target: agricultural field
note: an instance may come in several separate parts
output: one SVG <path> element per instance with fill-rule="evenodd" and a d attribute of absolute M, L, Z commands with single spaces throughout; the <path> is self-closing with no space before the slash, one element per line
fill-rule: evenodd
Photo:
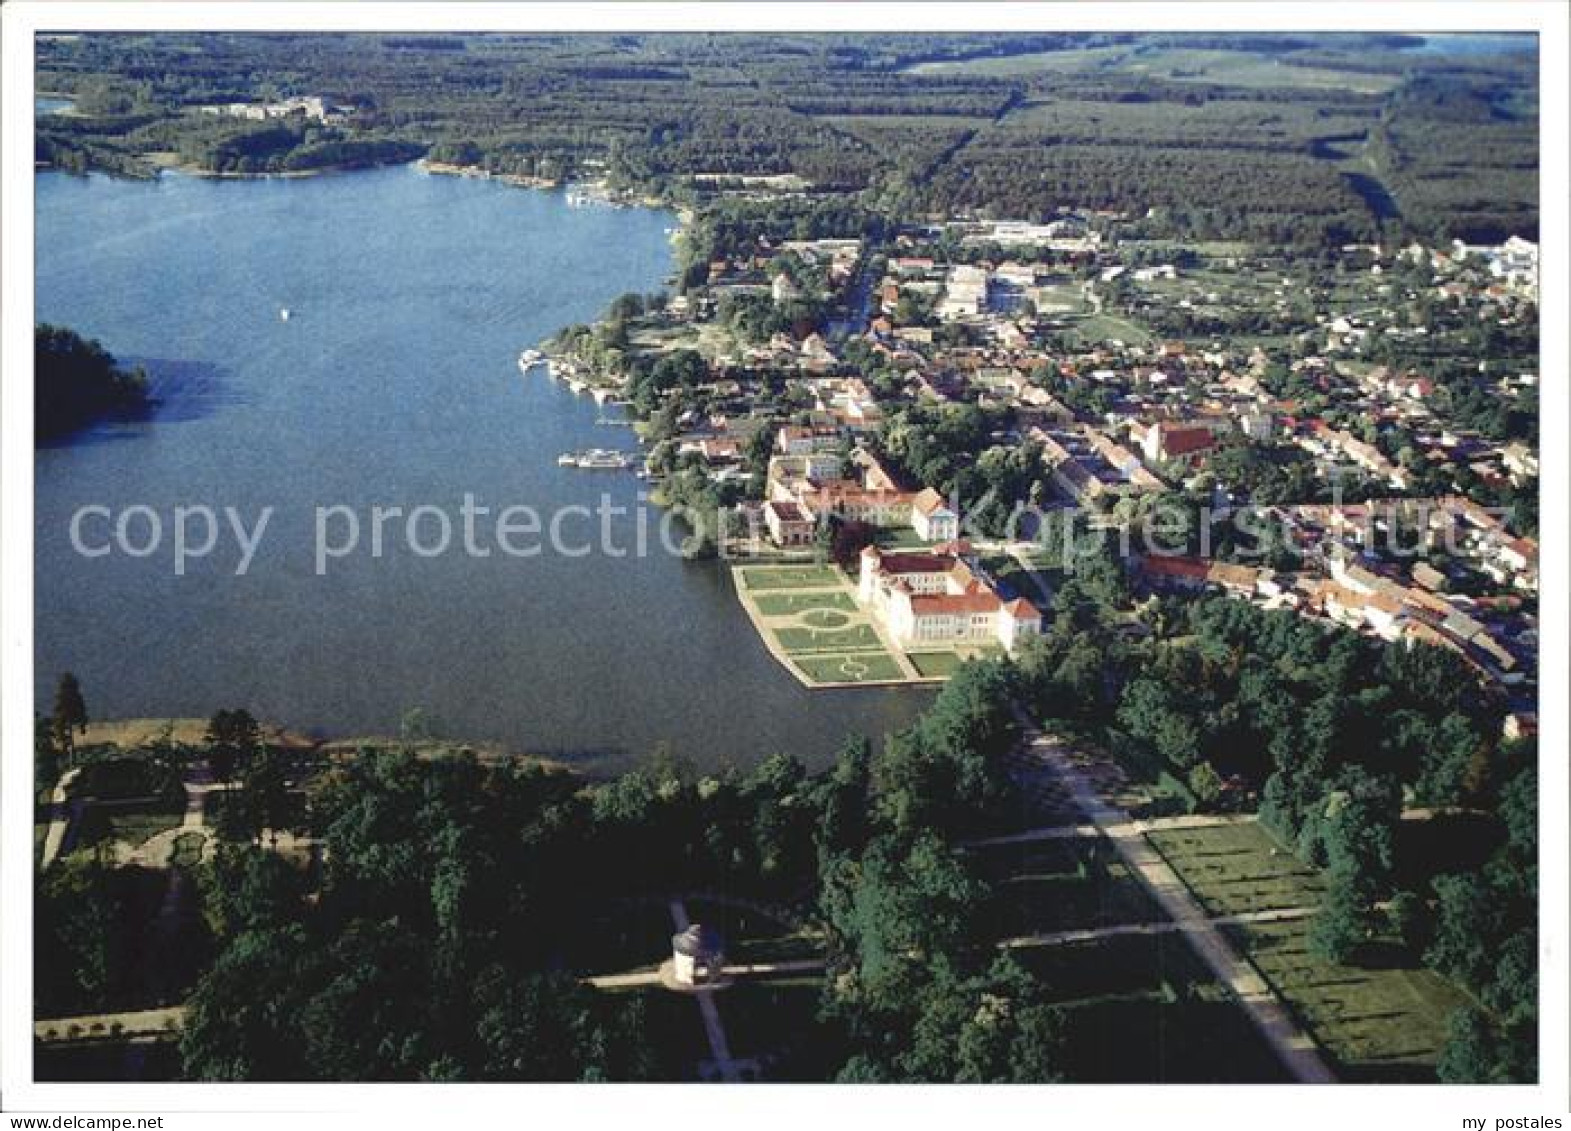
<path fill-rule="evenodd" d="M 1115 45 L 1102 47 L 1078 48 L 949 60 L 935 60 L 915 64 L 907 68 L 906 73 L 933 76 L 952 76 L 956 75 L 1017 77 L 1043 73 L 1079 73 L 1112 66 L 1130 54 L 1131 47 Z"/>
<path fill-rule="evenodd" d="M 1227 149 L 1297 150 L 1316 140 L 1346 138 L 1361 139 L 1376 121 L 1371 114 L 1323 113 L 1319 107 L 1301 103 L 1284 104 L 1249 101 L 1214 102 L 1198 108 L 1182 102 L 1111 102 L 1056 99 L 1025 102 L 1008 113 L 1001 126 L 1031 132 L 1044 140 L 1111 145 L 1204 145 Z"/>
<path fill-rule="evenodd" d="M 1263 53 L 1234 50 L 1158 48 L 1135 53 L 1121 62 L 1120 70 L 1181 82 L 1213 83 L 1221 85 L 1255 88 L 1288 88 L 1337 92 L 1348 91 L 1369 95 L 1385 94 L 1402 82 L 1401 74 L 1359 71 L 1293 64 Z"/>

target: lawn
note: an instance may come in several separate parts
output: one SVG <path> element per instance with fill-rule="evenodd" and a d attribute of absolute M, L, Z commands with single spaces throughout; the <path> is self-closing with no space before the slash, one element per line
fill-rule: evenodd
<path fill-rule="evenodd" d="M 792 662 L 814 683 L 890 681 L 903 679 L 903 673 L 894 660 L 883 652 L 866 652 L 857 654 L 807 655 L 792 655 Z"/>
<path fill-rule="evenodd" d="M 899 527 L 880 527 L 877 532 L 876 540 L 879 547 L 890 550 L 926 550 L 932 546 L 932 542 L 923 538 L 913 529 L 907 526 Z"/>
<path fill-rule="evenodd" d="M 790 653 L 817 653 L 826 652 L 877 651 L 882 648 L 877 635 L 870 625 L 858 624 L 847 628 L 818 630 L 802 627 L 777 627 L 772 629 L 780 646 Z"/>
<path fill-rule="evenodd" d="M 803 614 L 801 618 L 804 624 L 814 628 L 826 629 L 841 628 L 850 623 L 851 618 L 843 612 L 826 609 L 812 609 Z"/>
<path fill-rule="evenodd" d="M 1147 345 L 1154 339 L 1149 332 L 1136 324 L 1119 317 L 1103 314 L 1095 314 L 1076 320 L 1071 324 L 1073 330 L 1084 342 L 1099 343 L 1116 338 L 1128 345 Z"/>
<path fill-rule="evenodd" d="M 1047 986 L 1049 995 L 1063 1007 L 1065 1040 L 1059 1070 L 1068 1081 L 1097 1083 L 1186 1082 L 1274 1082 L 1286 1080 L 1285 1073 L 1240 1008 L 1227 999 L 1224 989 L 1214 982 L 1182 936 L 1175 934 L 1109 938 L 1090 943 L 1012 950 L 1011 954 Z"/>
<path fill-rule="evenodd" d="M 1064 1044 L 1058 1068 L 1067 1080 L 1077 1083 L 1110 1084 L 1170 1083 L 1285 1083 L 1291 1080 L 1240 1007 L 1223 1000 L 1170 1000 L 1160 994 L 1076 1003 L 1064 1007 Z"/>
<path fill-rule="evenodd" d="M 908 653 L 908 658 L 922 676 L 929 678 L 950 677 L 964 662 L 964 658 L 953 652 L 935 652 L 933 653 Z"/>
<path fill-rule="evenodd" d="M 198 866 L 202 860 L 206 839 L 202 834 L 195 832 L 181 834 L 175 838 L 170 863 L 174 868 L 188 868 Z"/>
<path fill-rule="evenodd" d="M 1306 946 L 1312 918 L 1279 923 L 1238 925 L 1224 928 L 1336 1063 L 1343 1079 L 1366 1081 L 1433 1081 L 1433 1065 L 1444 1042 L 1448 1015 L 1466 1002 L 1463 994 L 1388 940 L 1371 940 L 1357 958 L 1362 965 L 1339 966 L 1313 957 Z M 1318 906 L 1325 887 L 1319 875 L 1276 844 L 1264 828 L 1252 823 L 1146 834 L 1212 914 L 1232 914 L 1275 908 Z"/>
<path fill-rule="evenodd" d="M 82 815 L 78 844 L 84 847 L 103 842 L 121 842 L 135 848 L 159 833 L 179 826 L 183 821 L 184 806 L 173 801 L 152 800 L 147 801 L 88 804 Z"/>
<path fill-rule="evenodd" d="M 786 616 L 812 610 L 831 610 L 843 612 L 853 612 L 857 607 L 850 595 L 842 591 L 833 592 L 785 593 L 758 593 L 752 598 L 760 613 L 766 616 Z"/>
<path fill-rule="evenodd" d="M 1146 893 L 1142 884 L 1115 858 L 1099 853 L 1094 841 L 1075 848 L 1086 866 L 1067 873 L 1054 870 L 1037 871 L 1026 865 L 992 881 L 990 915 L 1001 938 L 1164 920 L 1165 916 Z"/>
<path fill-rule="evenodd" d="M 1390 943 L 1371 943 L 1360 957 L 1366 966 L 1340 966 L 1315 958 L 1307 950 L 1308 919 L 1294 922 L 1227 928 L 1227 933 L 1238 943 L 1338 1066 L 1342 1079 L 1361 1082 L 1434 1082 L 1434 1067 L 1445 1038 L 1449 1013 L 1468 1004 L 1464 994 L 1432 971 L 1425 969 Z"/>
<path fill-rule="evenodd" d="M 1272 909 L 1318 906 L 1326 886 L 1319 875 L 1279 845 L 1256 823 L 1248 823 L 1148 833 L 1148 840 L 1157 848 L 1212 915 L 1237 914 Z"/>
<path fill-rule="evenodd" d="M 734 1058 L 759 1060 L 761 1078 L 774 1081 L 817 1082 L 832 1077 L 844 1061 L 844 1050 L 837 1050 L 833 1032 L 817 1019 L 822 993 L 822 978 L 811 974 L 791 977 L 741 981 L 715 998 Z"/>
<path fill-rule="evenodd" d="M 740 569 L 747 590 L 756 591 L 790 589 L 839 588 L 845 577 L 833 566 L 759 566 Z"/>

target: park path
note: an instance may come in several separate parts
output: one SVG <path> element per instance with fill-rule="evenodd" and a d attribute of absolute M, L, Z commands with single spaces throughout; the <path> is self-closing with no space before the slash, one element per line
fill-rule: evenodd
<path fill-rule="evenodd" d="M 167 1036 L 183 1025 L 186 1010 L 183 1005 L 148 1010 L 106 1013 L 39 1020 L 35 1021 L 35 1040 L 46 1043 L 106 1039 L 112 1035 L 118 1039 L 130 1039 Z"/>
<path fill-rule="evenodd" d="M 1044 735 L 1018 704 L 1014 713 L 1023 729 L 1024 750 L 1030 761 L 1048 772 L 1067 789 L 1079 809 L 1102 831 L 1127 868 L 1142 879 L 1151 895 L 1183 931 L 1195 951 L 1231 993 L 1295 1079 L 1302 1083 L 1335 1083 L 1335 1078 L 1309 1036 L 1299 1027 L 1266 981 L 1237 951 L 1207 915 L 1178 876 L 1145 838 L 1144 829 L 1124 810 L 1105 801 L 1095 787 L 1090 771 L 1062 740 Z"/>
<path fill-rule="evenodd" d="M 1164 921 L 1123 924 L 1104 927 L 1045 932 L 1005 939 L 999 943 L 1000 949 L 1012 949 L 1066 945 L 1117 937 L 1147 936 L 1190 931 L 1190 925 L 1169 919 Z M 1246 912 L 1208 918 L 1207 922 L 1212 928 L 1293 921 L 1310 917 L 1317 913 L 1318 907 L 1295 907 Z"/>
<path fill-rule="evenodd" d="M 776 975 L 820 971 L 827 965 L 822 957 L 784 961 L 747 964 L 729 964 L 722 968 L 726 977 L 767 977 Z M 592 976 L 584 980 L 594 988 L 606 990 L 632 988 L 665 984 L 659 968 L 613 974 Z"/>
<path fill-rule="evenodd" d="M 41 858 L 40 870 L 47 869 L 55 859 L 69 851 L 75 844 L 68 844 L 68 831 L 72 835 L 69 839 L 74 842 L 74 836 L 83 803 L 80 799 L 68 802 L 67 795 L 70 786 L 80 774 L 80 768 L 69 770 L 59 778 L 51 794 L 51 821 L 47 831 Z"/>
<path fill-rule="evenodd" d="M 1055 840 L 1093 838 L 1101 835 L 1100 829 L 1093 824 L 1058 824 L 1026 830 L 1016 833 L 979 838 L 963 842 L 962 847 L 970 849 L 996 847 Z"/>
<path fill-rule="evenodd" d="M 696 988 L 694 993 L 702 1018 L 714 1063 L 722 1079 L 727 1082 L 738 1082 L 741 1078 L 739 1067 L 732 1057 L 727 1038 L 714 998 L 712 989 Z M 684 901 L 679 898 L 669 900 L 669 908 L 677 932 L 685 931 L 690 924 Z"/>

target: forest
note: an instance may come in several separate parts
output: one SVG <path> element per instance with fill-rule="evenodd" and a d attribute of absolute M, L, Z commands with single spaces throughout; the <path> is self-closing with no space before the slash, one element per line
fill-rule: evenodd
<path fill-rule="evenodd" d="M 267 743 L 246 711 L 220 711 L 202 744 L 159 743 L 134 754 L 76 748 L 72 719 L 86 719 L 73 680 L 58 720 L 40 724 L 36 757 L 43 782 L 74 765 L 101 791 L 161 789 L 198 760 L 235 786 L 217 857 L 187 867 L 199 910 L 179 927 L 179 950 L 153 950 L 123 923 L 146 913 L 160 886 L 145 869 L 112 867 L 91 849 L 76 852 L 43 877 L 37 920 L 41 1011 L 153 992 L 188 1006 L 179 1052 L 183 1078 L 216 1080 L 683 1079 L 693 1070 L 669 1049 L 657 997 L 598 992 L 580 980 L 591 973 L 658 960 L 663 934 L 633 931 L 644 909 L 685 891 L 742 893 L 808 925 L 826 965 L 814 1005 L 770 1058 L 771 1079 L 1017 1082 L 1073 1078 L 1076 1013 L 1057 1004 L 1080 988 L 997 947 L 998 913 L 1009 900 L 969 840 L 1029 816 L 1029 801 L 1005 766 L 1020 737 L 1020 709 L 1076 742 L 1108 747 L 1138 778 L 1172 783 L 1191 811 L 1212 812 L 1258 795 L 1261 825 L 1325 883 L 1309 939 L 1312 955 L 1348 971 L 1419 962 L 1466 993 L 1434 1071 L 1445 1081 L 1521 1081 L 1535 1076 L 1537 751 L 1531 741 L 1500 739 L 1500 708 L 1445 651 L 1407 648 L 1220 597 L 1136 604 L 1144 634 L 1123 632 L 1133 595 L 1111 555 L 1094 549 L 1075 558 L 1058 588 L 1053 629 L 1017 657 L 965 663 L 918 722 L 875 743 L 853 735 L 831 767 L 815 775 L 787 754 L 703 775 L 664 752 L 616 779 L 589 781 L 550 766 L 481 760 L 460 748 L 368 750 L 313 764 Z M 322 848 L 305 868 L 274 849 L 280 827 L 311 835 Z M 1167 1025 L 1205 1025 L 1209 1006 L 1181 995 L 1161 1011 Z"/>
<path fill-rule="evenodd" d="M 1335 245 L 1378 235 L 1479 239 L 1536 234 L 1537 138 L 1533 58 L 1514 54 L 1464 62 L 1398 52 L 1372 59 L 1370 37 L 958 36 L 500 36 L 402 37 L 253 35 L 98 35 L 40 43 L 39 84 L 76 97 L 74 112 L 39 119 L 36 158 L 65 169 L 147 174 L 152 154 L 171 152 L 214 171 L 269 172 L 407 160 L 417 156 L 550 180 L 605 176 L 615 186 L 689 203 L 708 196 L 695 175 L 799 175 L 813 195 L 852 198 L 896 221 L 959 213 L 1039 219 L 1063 207 L 1107 209 L 1139 218 L 1151 234 L 1182 238 L 1245 238 L 1299 246 Z M 215 122 L 198 105 L 311 94 L 324 95 L 352 111 L 341 127 Z"/>
<path fill-rule="evenodd" d="M 35 328 L 34 358 L 35 440 L 46 443 L 106 419 L 134 419 L 146 414 L 153 405 L 146 373 L 139 368 L 127 370 L 96 340 L 87 340 L 68 328 L 40 323 Z"/>

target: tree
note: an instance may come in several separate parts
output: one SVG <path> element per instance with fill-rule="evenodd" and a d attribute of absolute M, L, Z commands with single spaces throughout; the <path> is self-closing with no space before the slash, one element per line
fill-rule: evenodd
<path fill-rule="evenodd" d="M 240 803 L 246 829 L 254 841 L 259 841 L 264 830 L 270 832 L 272 842 L 276 844 L 278 831 L 287 819 L 289 798 L 283 765 L 278 752 L 262 746 L 247 762 L 242 773 Z"/>
<path fill-rule="evenodd" d="M 1368 937 L 1370 927 L 1367 907 L 1350 876 L 1340 875 L 1334 877 L 1309 930 L 1308 943 L 1311 951 L 1324 960 L 1339 964 L 1346 964 Z"/>
<path fill-rule="evenodd" d="M 1432 919 L 1427 904 L 1417 893 L 1403 890 L 1395 894 L 1386 906 L 1386 917 L 1391 930 L 1412 954 L 1421 956 L 1428 944 L 1432 933 Z"/>
<path fill-rule="evenodd" d="M 1447 1022 L 1447 1036 L 1436 1065 L 1436 1074 L 1442 1084 L 1474 1084 L 1494 1082 L 1495 1051 L 1493 1038 L 1488 1024 L 1482 1013 L 1473 1007 L 1454 1011 Z"/>
<path fill-rule="evenodd" d="M 1188 777 L 1188 785 L 1194 797 L 1194 807 L 1196 811 L 1205 811 L 1214 807 L 1220 798 L 1223 783 L 1221 777 L 1210 763 L 1202 761 L 1194 766 Z"/>
<path fill-rule="evenodd" d="M 256 756 L 261 747 L 261 732 L 256 720 L 244 709 L 230 710 L 221 708 L 210 720 L 205 736 L 208 747 L 208 762 L 216 779 L 227 785 L 232 779 L 237 766 L 247 763 Z"/>
<path fill-rule="evenodd" d="M 61 751 L 68 765 L 74 761 L 77 735 L 86 733 L 88 718 L 87 707 L 78 681 L 74 674 L 65 671 L 59 678 L 51 717 L 56 747 Z"/>
<path fill-rule="evenodd" d="M 36 792 L 51 788 L 60 776 L 61 765 L 60 755 L 50 723 L 35 714 L 34 727 L 34 787 Z"/>

